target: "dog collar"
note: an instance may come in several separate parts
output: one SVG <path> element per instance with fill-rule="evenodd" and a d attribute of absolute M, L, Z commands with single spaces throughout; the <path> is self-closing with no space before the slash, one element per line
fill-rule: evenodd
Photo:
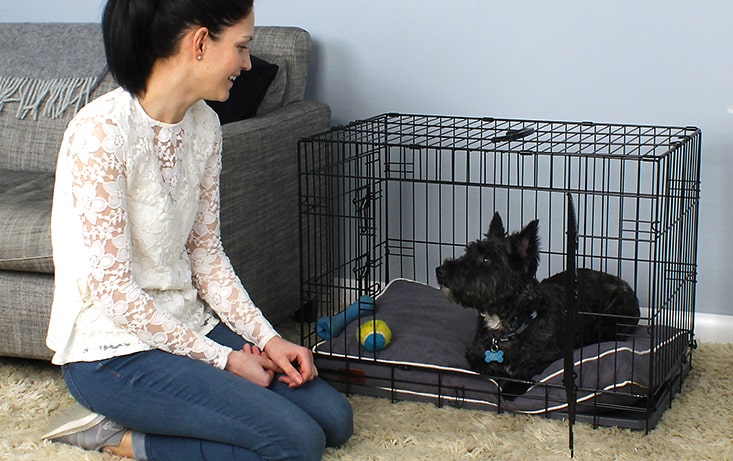
<path fill-rule="evenodd" d="M 492 335 L 491 345 L 489 349 L 485 351 L 485 362 L 490 363 L 494 361 L 501 363 L 504 361 L 504 353 L 500 347 L 500 343 L 503 342 L 509 341 L 523 332 L 538 315 L 536 310 L 533 310 L 530 314 L 529 318 L 517 329 L 503 336 L 499 337 Z"/>

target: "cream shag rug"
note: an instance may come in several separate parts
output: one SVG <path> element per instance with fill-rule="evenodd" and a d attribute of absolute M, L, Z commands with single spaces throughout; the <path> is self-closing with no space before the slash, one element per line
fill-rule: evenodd
<path fill-rule="evenodd" d="M 387 400 L 353 395 L 350 399 L 355 411 L 356 434 L 343 448 L 327 450 L 324 459 L 349 461 L 386 460 L 486 460 L 569 459 L 567 423 L 535 416 L 523 416 L 437 407 L 431 404 L 408 402 L 392 403 Z M 683 390 L 675 399 L 654 430 L 647 435 L 642 432 L 613 428 L 594 428 L 582 423 L 575 424 L 575 460 L 733 460 L 733 344 L 703 344 L 693 354 L 693 368 L 685 382 Z M 11 359 L 0 359 L 0 460 L 66 461 L 75 460 L 117 460 L 113 456 L 83 451 L 70 446 L 41 441 L 40 436 L 50 417 L 74 403 L 66 389 L 58 368 L 43 363 Z"/>

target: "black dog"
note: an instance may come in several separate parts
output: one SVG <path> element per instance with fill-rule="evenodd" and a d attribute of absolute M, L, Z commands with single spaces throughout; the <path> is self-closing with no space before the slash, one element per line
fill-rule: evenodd
<path fill-rule="evenodd" d="M 503 391 L 516 395 L 525 392 L 530 385 L 529 380 L 563 355 L 565 338 L 566 272 L 561 272 L 540 282 L 536 279 L 539 257 L 538 220 L 532 221 L 521 231 L 507 236 L 500 215 L 495 213 L 485 238 L 468 244 L 464 255 L 456 259 L 446 261 L 436 269 L 436 277 L 446 298 L 463 306 L 477 309 L 480 314 L 473 343 L 467 347 L 466 356 L 472 369 L 477 372 L 499 378 Z M 594 270 L 578 269 L 578 310 L 575 347 L 624 337 L 634 329 L 640 314 L 638 299 L 630 286 L 618 277 Z"/>

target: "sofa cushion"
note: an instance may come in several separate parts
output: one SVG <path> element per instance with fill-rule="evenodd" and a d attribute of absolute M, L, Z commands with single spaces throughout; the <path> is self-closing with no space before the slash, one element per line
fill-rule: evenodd
<path fill-rule="evenodd" d="M 282 93 L 277 99 L 279 103 L 277 107 L 281 107 L 299 101 L 303 100 L 308 76 L 311 47 L 311 38 L 309 32 L 296 27 L 255 27 L 255 38 L 251 43 L 251 53 L 269 62 L 277 64 L 280 68 L 277 76 L 260 109 L 259 114 L 268 113 L 271 109 L 268 102 L 274 86 L 276 85 L 281 73 L 286 74 L 285 83 Z"/>
<path fill-rule="evenodd" d="M 284 105 L 285 101 L 284 100 L 287 84 L 288 74 L 286 61 L 280 58 L 274 58 L 271 62 L 278 66 L 278 70 L 272 81 L 266 94 L 258 109 L 257 114 L 266 114 Z"/>
<path fill-rule="evenodd" d="M 0 169 L 0 231 L 0 269 L 7 270 L 49 273 L 53 273 L 53 264 L 50 233 L 50 220 L 54 178 L 53 172 L 34 172 Z"/>
<path fill-rule="evenodd" d="M 206 101 L 218 114 L 222 125 L 232 122 L 241 120 L 255 116 L 270 86 L 278 71 L 278 65 L 270 63 L 255 56 L 251 56 L 252 68 L 248 71 L 242 72 L 235 82 L 229 93 L 229 97 L 225 102 L 215 101 Z"/>

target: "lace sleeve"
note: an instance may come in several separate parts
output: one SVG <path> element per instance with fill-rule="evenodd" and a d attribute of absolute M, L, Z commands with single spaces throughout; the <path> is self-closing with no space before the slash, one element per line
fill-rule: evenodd
<path fill-rule="evenodd" d="M 70 156 L 74 205 L 82 222 L 83 243 L 89 249 L 91 270 L 87 281 L 93 297 L 115 323 L 155 348 L 206 362 L 223 369 L 231 349 L 223 346 L 191 329 L 174 318 L 167 312 L 157 309 L 152 299 L 137 283 L 131 270 L 131 241 L 128 222 L 124 165 L 121 160 L 123 145 L 116 126 L 108 121 L 92 123 L 88 119 L 89 127 L 80 124 L 70 138 L 69 149 L 65 154 Z"/>
<path fill-rule="evenodd" d="M 194 283 L 203 299 L 214 309 L 227 326 L 247 340 L 256 344 L 261 348 L 277 333 L 252 301 L 236 274 L 221 244 L 219 220 L 219 174 L 221 170 L 221 161 L 220 150 L 216 148 L 216 153 L 209 158 L 202 183 L 197 219 L 188 240 L 187 247 L 191 260 Z"/>

